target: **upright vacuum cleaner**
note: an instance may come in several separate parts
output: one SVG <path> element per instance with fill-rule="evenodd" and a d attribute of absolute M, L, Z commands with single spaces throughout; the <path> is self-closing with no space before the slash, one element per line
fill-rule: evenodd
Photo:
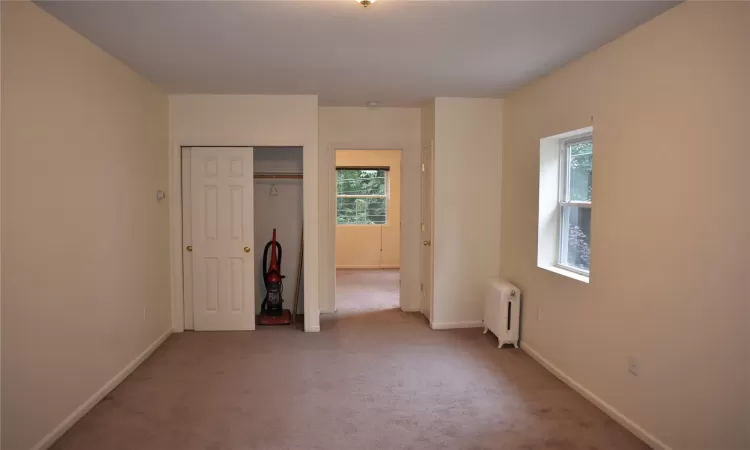
<path fill-rule="evenodd" d="M 282 281 L 285 277 L 280 272 L 282 257 L 282 245 L 276 241 L 276 229 L 273 229 L 273 239 L 266 244 L 263 254 L 262 271 L 264 283 L 267 292 L 261 306 L 261 312 L 258 321 L 260 325 L 287 325 L 291 323 L 291 314 L 289 310 L 283 309 L 283 285 Z M 271 250 L 271 257 L 270 266 L 268 263 L 268 255 L 269 247 Z"/>

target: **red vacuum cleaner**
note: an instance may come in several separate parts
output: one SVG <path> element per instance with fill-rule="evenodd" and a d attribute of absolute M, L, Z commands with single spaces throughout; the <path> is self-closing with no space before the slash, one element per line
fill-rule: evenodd
<path fill-rule="evenodd" d="M 272 240 L 267 243 L 264 249 L 263 256 L 262 271 L 265 287 L 267 292 L 261 306 L 261 312 L 258 321 L 259 325 L 287 325 L 291 323 L 291 314 L 289 310 L 283 309 L 283 285 L 282 281 L 285 277 L 280 271 L 282 256 L 282 249 L 281 244 L 276 241 L 276 229 L 273 229 L 273 235 Z M 268 252 L 270 247 L 271 253 L 271 257 L 270 266 L 268 263 Z"/>

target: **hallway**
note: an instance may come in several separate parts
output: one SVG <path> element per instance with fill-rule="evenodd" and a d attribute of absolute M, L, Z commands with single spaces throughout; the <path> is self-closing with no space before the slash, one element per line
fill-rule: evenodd
<path fill-rule="evenodd" d="M 338 314 L 348 314 L 365 311 L 395 309 L 399 308 L 400 273 L 398 269 L 353 270 L 343 269 L 336 269 L 336 309 Z"/>

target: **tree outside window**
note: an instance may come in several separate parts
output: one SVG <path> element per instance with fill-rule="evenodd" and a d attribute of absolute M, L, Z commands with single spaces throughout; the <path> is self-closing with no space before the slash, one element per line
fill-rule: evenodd
<path fill-rule="evenodd" d="M 558 265 L 584 273 L 588 275 L 590 264 L 590 252 L 593 158 L 593 141 L 591 133 L 562 142 L 561 159 L 562 164 L 560 204 L 561 210 L 559 260 Z"/>
<path fill-rule="evenodd" d="M 388 169 L 352 168 L 337 168 L 337 224 L 355 224 L 359 225 L 374 224 L 387 224 L 387 209 Z"/>

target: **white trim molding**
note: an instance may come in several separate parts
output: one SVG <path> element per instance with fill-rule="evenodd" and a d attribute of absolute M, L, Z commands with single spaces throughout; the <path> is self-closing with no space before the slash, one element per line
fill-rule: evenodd
<path fill-rule="evenodd" d="M 586 283 L 589 283 L 590 281 L 589 277 L 585 275 L 557 266 L 544 266 L 546 267 L 541 267 L 542 269 L 579 281 Z"/>
<path fill-rule="evenodd" d="M 400 269 L 400 265 L 337 265 L 335 269 L 354 270 L 369 270 L 390 269 Z"/>
<path fill-rule="evenodd" d="M 654 449 L 659 450 L 671 450 L 671 448 L 620 412 L 570 377 L 526 343 L 522 341 L 521 348 L 530 356 L 546 369 L 571 388 L 577 392 L 593 404 L 618 423 Z"/>
<path fill-rule="evenodd" d="M 447 322 L 436 323 L 438 322 L 432 322 L 430 325 L 433 330 L 453 329 L 472 328 L 484 328 L 484 323 L 481 319 L 476 321 Z"/>
<path fill-rule="evenodd" d="M 123 381 L 149 357 L 172 333 L 171 329 L 166 331 L 131 361 L 120 371 L 67 417 L 56 427 L 31 449 L 33 450 L 45 450 L 51 447 L 58 439 Z"/>
<path fill-rule="evenodd" d="M 173 144 L 169 150 L 169 192 L 168 196 L 169 204 L 170 238 L 170 260 L 171 288 L 170 292 L 172 324 L 172 332 L 184 332 L 184 326 L 183 258 L 182 213 L 182 147 L 178 144 Z"/>

